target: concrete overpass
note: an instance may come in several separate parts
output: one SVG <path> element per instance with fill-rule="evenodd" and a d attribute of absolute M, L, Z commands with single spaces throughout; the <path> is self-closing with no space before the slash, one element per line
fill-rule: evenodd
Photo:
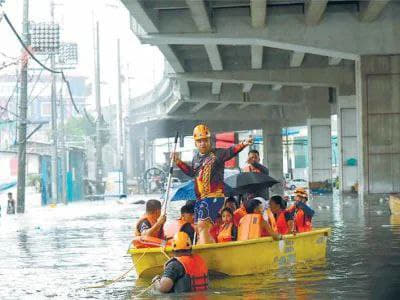
<path fill-rule="evenodd" d="M 185 129 L 189 132 L 198 120 L 206 121 L 217 130 L 263 128 L 266 144 L 264 158 L 275 176 L 282 176 L 282 152 L 280 138 L 282 126 L 305 125 L 309 126 L 310 164 L 310 181 L 322 181 L 331 177 L 330 115 L 337 112 L 339 123 L 340 168 L 341 190 L 346 191 L 358 180 L 361 194 L 376 194 L 400 191 L 400 97 L 399 93 L 400 45 L 400 2 L 395 0 L 341 1 L 315 0 L 218 0 L 214 1 L 192 0 L 121 0 L 131 13 L 131 26 L 142 42 L 158 46 L 172 69 L 163 83 L 163 95 L 159 85 L 147 101 L 133 101 L 131 122 L 148 124 L 147 136 L 172 135 L 173 129 Z M 358 166 L 351 166 L 346 163 L 349 158 L 357 158 Z M 132 128 L 139 136 L 143 131 Z M 161 126 L 167 130 L 154 130 Z"/>

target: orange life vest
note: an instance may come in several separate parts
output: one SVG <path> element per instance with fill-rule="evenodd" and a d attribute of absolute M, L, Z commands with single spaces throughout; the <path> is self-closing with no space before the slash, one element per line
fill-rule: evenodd
<path fill-rule="evenodd" d="M 150 215 L 146 214 L 139 219 L 139 220 L 136 225 L 135 236 L 141 236 L 141 232 L 139 230 L 139 226 L 143 221 L 147 220 L 150 224 L 152 227 L 157 221 L 157 219 L 156 219 Z M 156 237 L 161 239 L 164 237 L 163 228 L 161 227 L 159 231 L 152 237 Z"/>
<path fill-rule="evenodd" d="M 232 223 L 228 223 L 230 224 L 222 224 L 220 227 L 220 229 L 217 238 L 217 242 L 220 243 L 228 242 L 232 241 L 232 229 L 234 224 Z"/>
<path fill-rule="evenodd" d="M 180 218 L 176 220 L 175 219 L 172 223 L 166 224 L 164 226 L 164 234 L 167 239 L 172 238 L 177 233 L 181 231 L 182 226 L 184 226 L 187 222 L 186 221 Z M 195 231 L 195 228 L 193 224 L 191 224 L 192 227 Z"/>
<path fill-rule="evenodd" d="M 284 234 L 288 234 L 290 230 L 287 222 L 285 216 L 285 211 L 283 210 L 281 210 L 278 215 L 276 219 L 276 223 L 277 231 L 278 233 L 284 235 Z"/>
<path fill-rule="evenodd" d="M 252 165 L 250 164 L 249 164 L 245 166 L 243 170 L 243 172 L 250 172 L 257 173 L 261 173 L 261 171 Z"/>
<path fill-rule="evenodd" d="M 147 220 L 150 224 L 152 226 L 158 221 L 153 218 L 153 217 L 146 214 L 145 213 L 139 220 L 136 225 L 135 230 L 135 236 L 132 242 L 135 248 L 146 248 L 161 247 L 166 245 L 166 241 L 162 238 L 164 238 L 163 230 L 161 227 L 157 235 L 155 236 L 142 236 L 139 230 L 139 225 L 145 220 Z"/>
<path fill-rule="evenodd" d="M 274 232 L 276 233 L 278 232 L 277 227 L 276 221 L 274 216 L 271 210 L 268 208 L 266 211 L 267 219 L 268 217 L 268 222 Z M 269 234 L 270 233 L 266 232 L 266 236 L 269 236 Z"/>
<path fill-rule="evenodd" d="M 233 219 L 235 225 L 238 226 L 240 221 L 242 217 L 246 215 L 247 213 L 243 205 L 241 207 L 236 210 L 235 210 L 234 214 Z"/>
<path fill-rule="evenodd" d="M 243 217 L 242 217 L 239 223 L 238 230 L 238 235 L 237 240 L 240 241 L 259 238 L 262 236 L 262 223 L 263 217 L 259 214 L 247 214 Z"/>
<path fill-rule="evenodd" d="M 191 254 L 193 255 L 188 255 L 176 257 L 170 260 L 167 264 L 171 261 L 175 259 L 181 263 L 185 270 L 185 275 L 179 279 L 174 285 L 174 292 L 191 292 L 204 291 L 208 289 L 208 269 L 206 264 L 202 257 L 196 254 Z"/>
<path fill-rule="evenodd" d="M 300 233 L 303 232 L 307 232 L 312 230 L 312 225 L 311 218 L 307 217 L 302 209 L 298 208 L 296 211 L 295 218 L 294 222 L 295 220 L 296 231 Z"/>

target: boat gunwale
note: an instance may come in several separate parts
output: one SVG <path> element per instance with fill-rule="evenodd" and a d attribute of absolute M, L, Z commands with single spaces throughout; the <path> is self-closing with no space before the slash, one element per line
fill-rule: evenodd
<path fill-rule="evenodd" d="M 217 243 L 197 245 L 193 246 L 192 250 L 196 251 L 197 250 L 202 250 L 215 249 L 235 246 L 253 244 L 269 242 L 275 242 L 271 237 L 263 237 L 263 238 L 241 241 L 236 241 L 225 243 Z M 327 227 L 325 228 L 319 228 L 308 232 L 298 233 L 295 235 L 292 234 L 284 235 L 282 240 L 290 240 L 295 239 L 299 237 L 314 235 L 319 234 L 323 234 L 328 237 L 331 233 L 331 228 Z M 149 253 L 160 253 L 162 248 L 166 252 L 171 252 L 173 247 L 169 246 L 165 248 L 160 247 L 148 248 L 138 248 L 140 249 L 132 248 L 128 248 L 128 253 L 132 255 L 138 254 Z"/>

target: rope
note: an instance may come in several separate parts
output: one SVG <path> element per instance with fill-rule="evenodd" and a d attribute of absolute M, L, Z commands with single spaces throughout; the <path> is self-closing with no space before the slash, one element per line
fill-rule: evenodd
<path fill-rule="evenodd" d="M 142 291 L 138 294 L 137 295 L 133 295 L 132 299 L 135 299 L 140 297 L 151 289 L 155 284 L 155 282 L 153 283 L 148 287 Z"/>
<path fill-rule="evenodd" d="M 139 258 L 136 262 L 134 262 L 132 267 L 127 271 L 115 279 L 106 282 L 106 283 L 99 285 L 93 286 L 89 286 L 81 289 L 104 288 L 102 287 L 106 287 L 117 282 L 121 280 L 129 273 L 133 270 L 134 270 L 137 264 L 144 256 L 147 252 L 144 252 Z"/>

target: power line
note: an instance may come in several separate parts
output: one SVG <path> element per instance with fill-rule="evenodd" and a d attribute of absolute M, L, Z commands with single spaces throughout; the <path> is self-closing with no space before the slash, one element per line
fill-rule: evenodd
<path fill-rule="evenodd" d="M 66 78 L 64 73 L 65 72 L 61 71 L 54 70 L 46 66 L 38 59 L 36 57 L 30 50 L 26 45 L 22 39 L 9 19 L 6 13 L 3 14 L 3 15 L 7 23 L 10 27 L 14 34 L 17 38 L 22 46 L 25 50 L 32 58 L 35 61 L 43 68 L 48 71 L 55 74 L 61 74 L 63 81 L 66 83 L 70 98 L 71 102 L 72 102 L 73 106 L 77 113 L 81 113 L 80 112 L 75 103 L 72 94 L 69 82 Z"/>
<path fill-rule="evenodd" d="M 30 93 L 28 97 L 28 99 L 30 99 L 35 88 L 37 84 L 40 80 L 41 75 L 42 75 L 43 70 L 42 68 L 37 76 L 36 80 L 33 85 Z M 47 60 L 46 58 L 45 63 L 48 61 L 50 57 L 47 57 Z"/>

